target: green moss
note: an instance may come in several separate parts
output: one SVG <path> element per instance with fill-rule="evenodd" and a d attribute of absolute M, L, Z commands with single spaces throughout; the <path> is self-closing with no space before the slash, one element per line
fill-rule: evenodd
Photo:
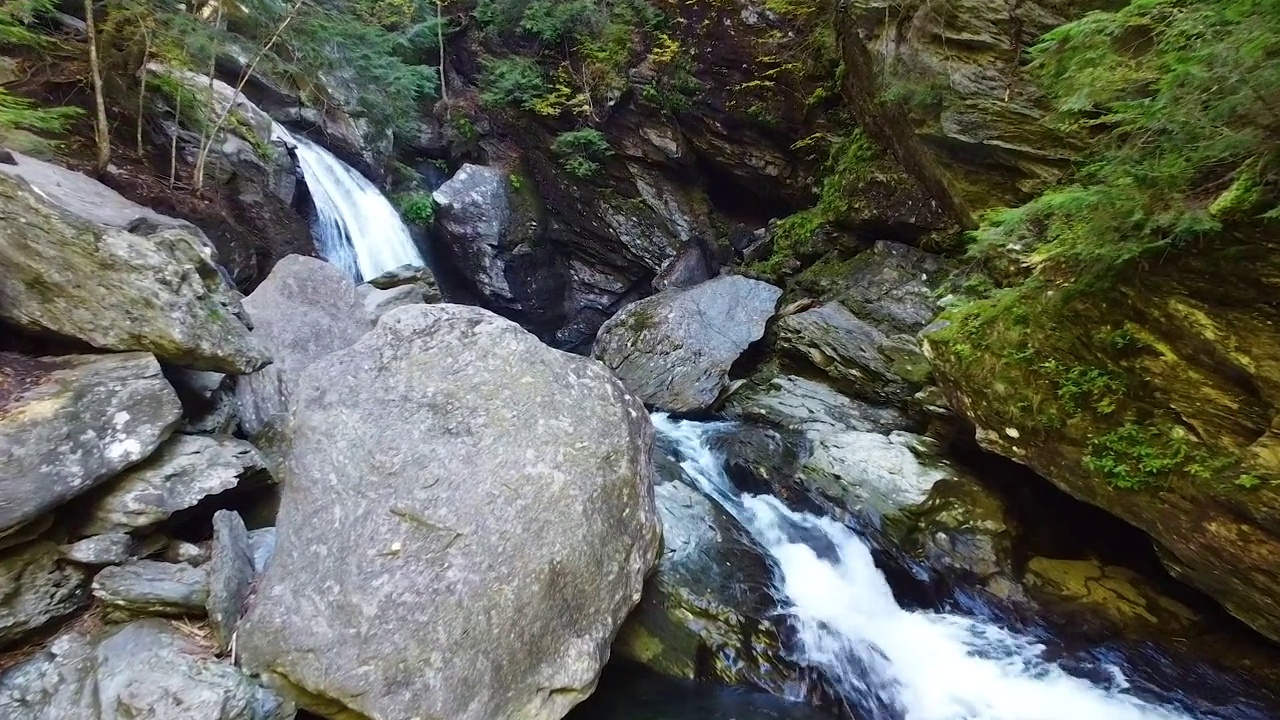
<path fill-rule="evenodd" d="M 1167 421 L 1153 421 L 1141 422 L 1130 419 L 1119 427 L 1095 437 L 1089 442 L 1084 460 L 1085 467 L 1101 475 L 1114 487 L 1121 489 L 1137 489 L 1159 484 L 1175 474 L 1187 474 L 1197 478 L 1206 479 L 1233 463 L 1234 458 L 1214 454 L 1195 442 L 1186 430 Z"/>
<path fill-rule="evenodd" d="M 428 226 L 432 223 L 436 207 L 433 199 L 430 193 L 419 191 L 400 195 L 395 198 L 395 203 L 402 217 L 410 224 L 422 226 Z"/>

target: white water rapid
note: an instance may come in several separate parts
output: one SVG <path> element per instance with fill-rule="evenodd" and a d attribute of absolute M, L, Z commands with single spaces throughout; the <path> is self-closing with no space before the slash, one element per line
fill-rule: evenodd
<path fill-rule="evenodd" d="M 1189 720 L 1190 716 L 1125 695 L 1126 681 L 1118 669 L 1111 669 L 1113 681 L 1106 688 L 1071 675 L 1043 658 L 1044 646 L 984 621 L 943 613 L 906 610 L 899 606 L 864 542 L 844 525 L 829 519 L 790 510 L 774 497 L 739 494 L 724 470 L 724 459 L 711 448 L 708 438 L 732 429 L 732 424 L 672 420 L 662 413 L 652 417 L 658 433 L 675 447 L 684 473 L 696 486 L 738 519 L 775 564 L 775 591 L 782 611 L 796 630 L 796 660 L 824 672 L 845 701 L 867 720 Z"/>
<path fill-rule="evenodd" d="M 387 271 L 407 264 L 421 266 L 425 262 L 396 210 L 372 182 L 320 146 L 303 137 L 293 135 L 277 124 L 275 135 L 294 147 L 318 215 L 313 231 L 319 253 L 328 262 L 338 265 L 358 280 L 369 280 Z"/>

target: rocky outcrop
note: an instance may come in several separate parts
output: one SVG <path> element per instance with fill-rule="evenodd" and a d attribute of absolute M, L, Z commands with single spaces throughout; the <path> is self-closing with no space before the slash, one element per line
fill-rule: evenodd
<path fill-rule="evenodd" d="M 199 639 L 162 620 L 140 620 L 93 636 L 73 630 L 58 637 L 44 650 L 0 674 L 0 714 L 10 720 L 106 720 L 110 718 L 181 718 L 185 720 L 293 720 L 295 708 L 256 683 L 233 665 L 217 660 Z"/>
<path fill-rule="evenodd" d="M 0 355 L 0 465 L 5 469 L 0 478 L 0 537 L 111 478 L 115 474 L 147 457 L 178 424 L 181 407 L 153 355 L 138 353 L 33 358 L 4 353 Z"/>
<path fill-rule="evenodd" d="M 543 236 L 545 227 L 535 197 L 511 187 L 506 173 L 497 168 L 467 164 L 432 194 L 436 205 L 435 224 L 438 243 L 447 258 L 473 288 L 485 307 L 510 315 L 533 327 L 554 329 L 564 320 L 564 266 Z"/>
<path fill-rule="evenodd" d="M 301 373 L 286 432 L 279 542 L 239 631 L 239 647 L 247 665 L 320 714 L 390 720 L 421 715 L 467 720 L 497 717 L 558 718 L 590 693 L 618 626 L 639 598 L 643 578 L 657 557 L 658 525 L 652 497 L 650 451 L 653 432 L 643 408 L 599 364 L 550 349 L 512 323 L 483 310 L 450 305 L 396 308 L 360 341 L 313 364 Z"/>
<path fill-rule="evenodd" d="M 902 411 L 892 407 L 875 405 L 849 397 L 822 383 L 794 375 L 777 375 L 759 378 L 741 386 L 730 395 L 724 407 L 725 414 L 734 418 L 771 422 L 804 431 L 819 432 L 833 432 L 849 430 L 887 434 L 896 430 L 907 430 L 915 426 Z"/>
<path fill-rule="evenodd" d="M 592 352 L 616 373 L 623 383 L 649 405 L 677 412 L 699 411 L 712 406 L 729 384 L 729 369 L 748 346 L 763 336 L 766 324 L 773 314 L 782 292 L 771 285 L 739 276 L 725 276 L 686 290 L 667 291 L 627 306 L 602 327 Z"/>
<path fill-rule="evenodd" d="M 265 365 L 270 357 L 253 342 L 241 317 L 240 299 L 211 261 L 211 253 L 202 234 L 192 228 L 134 223 L 131 231 L 97 223 L 45 198 L 42 190 L 22 180 L 0 172 L 0 264 L 6 268 L 0 279 L 0 319 L 20 328 L 70 338 L 104 350 L 152 352 L 163 361 L 198 369 L 246 374 Z"/>
<path fill-rule="evenodd" d="M 292 255 L 281 260 L 268 277 L 244 302 L 255 321 L 253 338 L 272 353 L 274 364 L 242 379 L 236 385 L 236 395 L 239 402 L 242 428 L 251 438 L 265 429 L 270 420 L 284 410 L 288 403 L 292 379 L 304 368 L 333 351 L 350 346 L 372 327 L 357 296 L 353 282 L 336 266 L 314 258 Z"/>
<path fill-rule="evenodd" d="M 85 535 L 132 531 L 157 525 L 176 513 L 196 506 L 207 499 L 233 489 L 267 481 L 266 462 L 253 445 L 235 438 L 179 435 L 173 437 L 144 462 L 128 470 L 88 499 L 78 514 L 86 519 L 77 529 Z"/>
<path fill-rule="evenodd" d="M 662 674 L 689 679 L 712 679 L 726 684 L 756 686 L 781 695 L 799 686 L 794 667 L 782 657 L 782 642 L 769 617 L 774 610 L 768 565 L 747 539 L 746 530 L 704 495 L 675 478 L 657 485 L 655 495 L 663 532 L 663 553 L 638 608 L 624 625 L 614 646 L 617 655 L 647 665 Z"/>

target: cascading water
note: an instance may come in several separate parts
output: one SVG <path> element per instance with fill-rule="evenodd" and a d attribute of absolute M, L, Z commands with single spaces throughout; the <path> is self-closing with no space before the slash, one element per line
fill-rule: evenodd
<path fill-rule="evenodd" d="M 329 262 L 338 265 L 358 280 L 369 280 L 389 270 L 405 265 L 424 266 L 424 261 L 399 214 L 382 193 L 365 177 L 320 146 L 302 137 L 296 137 L 277 124 L 275 135 L 294 147 L 317 212 L 317 219 L 313 231 L 320 255 Z"/>
<path fill-rule="evenodd" d="M 1188 720 L 1192 717 L 1172 708 L 1153 705 L 1126 694 L 1127 683 L 1118 668 L 1108 668 L 1113 680 L 1105 687 L 1070 675 L 1043 657 L 1045 648 L 1029 639 L 982 621 L 944 613 L 907 610 L 898 605 L 886 580 L 863 541 L 842 523 L 789 509 L 774 497 L 739 494 L 725 471 L 725 463 L 708 440 L 732 429 L 732 424 L 673 420 L 662 413 L 652 417 L 659 434 L 677 450 L 682 470 L 699 489 L 736 517 L 775 564 L 775 593 L 796 634 L 796 661 L 822 671 L 858 717 L 868 720 Z"/>

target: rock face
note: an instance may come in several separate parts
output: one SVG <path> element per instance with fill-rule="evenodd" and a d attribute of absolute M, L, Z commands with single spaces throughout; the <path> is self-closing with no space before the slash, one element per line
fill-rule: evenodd
<path fill-rule="evenodd" d="M 211 261 L 205 238 L 190 228 L 137 226 L 134 232 L 93 222 L 49 201 L 24 181 L 0 173 L 0 264 L 6 268 L 0 279 L 0 319 L 31 331 L 55 333 L 109 351 L 150 351 L 163 361 L 198 369 L 246 374 L 265 365 L 270 357 L 252 340 L 242 319 L 239 298 Z"/>
<path fill-rule="evenodd" d="M 203 615 L 208 597 L 208 578 L 205 569 L 184 564 L 141 560 L 126 565 L 106 567 L 93 580 L 93 595 L 103 604 L 109 618 L 118 619 L 151 615 L 183 617 Z"/>
<path fill-rule="evenodd" d="M 265 480 L 265 460 L 251 444 L 234 438 L 178 435 L 172 438 L 143 463 L 127 471 L 96 494 L 86 504 L 83 513 L 87 520 L 78 529 L 84 534 L 126 532 L 159 524 L 175 513 L 195 506 L 206 498 L 236 488 L 245 480 Z"/>
<path fill-rule="evenodd" d="M 767 321 L 771 318 L 782 291 L 768 284 L 738 276 L 725 276 L 685 290 L 668 291 L 629 305 L 602 327 L 592 352 L 615 372 L 626 386 L 648 404 L 659 408 L 679 412 L 703 410 L 713 405 L 728 385 L 730 367 L 751 343 L 763 336 Z"/>
<path fill-rule="evenodd" d="M 88 575 L 83 568 L 63 561 L 57 545 L 47 541 L 37 541 L 16 549 L 8 549 L 0 559 L 0 587 L 5 589 L 0 595 L 0 647 L 39 629 L 49 622 L 66 616 L 80 609 L 88 600 Z M 4 702 L 0 698 L 0 709 Z"/>
<path fill-rule="evenodd" d="M 267 278 L 243 303 L 255 321 L 254 338 L 270 351 L 275 361 L 272 365 L 241 380 L 236 389 L 241 411 L 241 428 L 251 437 L 261 432 L 272 418 L 284 410 L 288 402 L 292 378 L 311 363 L 333 351 L 350 346 L 372 327 L 356 294 L 354 283 L 336 266 L 314 258 L 292 255 L 282 259 Z"/>
<path fill-rule="evenodd" d="M 101 483 L 150 454 L 178 423 L 181 408 L 176 394 L 164 378 L 154 357 L 143 352 L 112 355 L 89 355 L 52 358 L 25 358 L 10 354 L 0 354 L 0 404 L 0 500 L 0 536 Z"/>
<path fill-rule="evenodd" d="M 792 375 L 778 375 L 744 385 L 732 393 L 726 402 L 724 413 L 735 418 L 767 421 L 804 431 L 819 432 L 835 432 L 847 430 L 888 434 L 893 431 L 910 429 L 914 425 L 899 409 L 874 405 L 851 398 L 822 383 Z"/>
<path fill-rule="evenodd" d="M 107 720 L 111 718 L 206 720 L 293 720 L 294 707 L 255 683 L 234 666 L 214 659 L 207 648 L 166 621 L 153 619 L 136 621 L 94 639 L 78 631 L 61 635 L 45 650 L 0 675 L 0 714 L 8 720 Z"/>
<path fill-rule="evenodd" d="M 278 545 L 238 633 L 245 664 L 320 714 L 387 720 L 424 716 L 474 720 L 502 717 L 557 719 L 590 693 L 618 626 L 639 598 L 643 577 L 656 559 L 658 535 L 649 464 L 653 430 L 643 409 L 599 364 L 550 349 L 510 322 L 478 308 L 436 304 L 395 309 L 359 342 L 308 367 L 300 379 L 287 432 Z"/>
<path fill-rule="evenodd" d="M 529 325 L 555 327 L 563 317 L 564 289 L 563 268 L 541 236 L 541 226 L 534 200 L 510 187 L 507 174 L 497 168 L 467 164 L 432 194 L 436 204 L 435 221 L 439 243 L 450 261 L 474 288 L 486 307 L 516 314 Z"/>

